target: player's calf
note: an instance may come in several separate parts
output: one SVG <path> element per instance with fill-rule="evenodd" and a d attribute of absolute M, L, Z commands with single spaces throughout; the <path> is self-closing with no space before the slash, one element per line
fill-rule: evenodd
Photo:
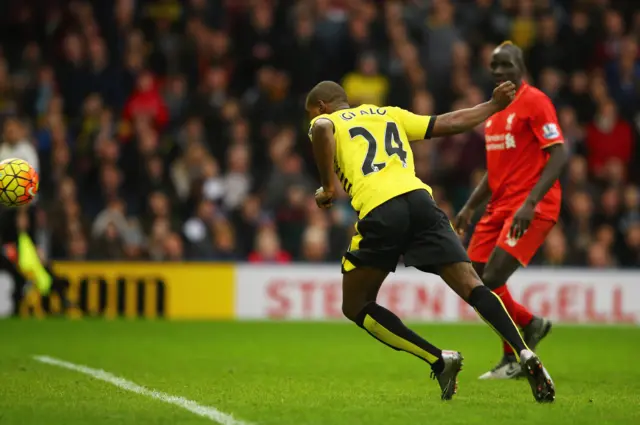
<path fill-rule="evenodd" d="M 354 322 L 372 336 L 384 344 L 397 351 L 405 351 L 429 363 L 432 370 L 431 377 L 437 380 L 441 390 L 441 399 L 450 400 L 457 392 L 457 376 L 461 370 L 463 357 L 459 352 L 451 351 L 443 351 L 433 345 L 405 326 L 401 319 L 387 309 L 372 301 L 365 306 Z"/>
<path fill-rule="evenodd" d="M 435 373 L 440 373 L 442 369 L 442 351 L 425 340 L 405 326 L 401 319 L 392 312 L 376 303 L 377 293 L 388 273 L 378 269 L 367 267 L 355 269 L 343 275 L 343 313 L 348 318 L 364 329 L 375 338 L 394 349 L 410 353 L 428 362 L 432 367 Z"/>
<path fill-rule="evenodd" d="M 487 286 L 483 285 L 480 279 L 470 263 L 461 262 L 443 266 L 440 271 L 440 275 L 447 284 L 472 306 L 485 321 L 489 323 L 496 332 L 518 352 L 528 349 L 521 335 L 512 319 L 509 315 L 499 297 L 490 290 Z"/>
<path fill-rule="evenodd" d="M 494 290 L 504 285 L 507 281 L 521 266 L 521 264 L 515 257 L 499 247 L 496 247 L 493 251 L 488 261 L 482 269 L 482 274 L 481 274 L 483 283 L 491 289 Z"/>
<path fill-rule="evenodd" d="M 405 326 L 401 319 L 392 312 L 375 302 L 377 291 L 386 274 L 374 269 L 364 268 L 354 270 L 344 275 L 343 282 L 343 314 L 372 336 L 384 344 L 395 350 L 410 353 L 430 364 L 433 378 L 438 380 L 441 390 L 441 399 L 450 400 L 457 391 L 457 376 L 461 369 L 462 363 L 462 357 L 459 352 L 449 351 L 445 353 Z M 371 279 L 368 284 L 364 282 L 367 278 Z"/>

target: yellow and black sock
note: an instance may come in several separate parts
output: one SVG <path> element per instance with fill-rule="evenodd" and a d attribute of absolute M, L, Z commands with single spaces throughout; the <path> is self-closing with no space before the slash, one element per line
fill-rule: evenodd
<path fill-rule="evenodd" d="M 378 340 L 388 346 L 398 351 L 404 351 L 414 355 L 429 363 L 437 374 L 444 366 L 442 359 L 442 351 L 431 344 L 405 326 L 398 316 L 373 301 L 365 306 L 358 316 L 356 322 L 361 327 Z"/>
<path fill-rule="evenodd" d="M 499 296 L 492 292 L 488 287 L 482 285 L 473 289 L 469 298 L 468 302 L 477 312 L 493 329 L 497 333 L 513 348 L 517 358 L 519 359 L 519 352 L 525 349 L 528 349 L 517 327 L 507 311 Z"/>

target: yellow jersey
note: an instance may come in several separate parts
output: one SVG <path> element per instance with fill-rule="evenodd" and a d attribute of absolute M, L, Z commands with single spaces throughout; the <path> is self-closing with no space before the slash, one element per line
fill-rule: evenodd
<path fill-rule="evenodd" d="M 361 219 L 376 207 L 393 198 L 416 189 L 424 189 L 431 193 L 431 188 L 416 177 L 413 154 L 409 142 L 430 138 L 436 117 L 416 115 L 398 107 L 379 107 L 372 105 L 362 105 L 356 108 L 345 109 L 329 114 L 320 115 L 312 120 L 309 133 L 311 139 L 313 125 L 319 120 L 326 119 L 333 123 L 336 144 L 334 169 L 344 189 L 351 199 L 351 203 Z"/>

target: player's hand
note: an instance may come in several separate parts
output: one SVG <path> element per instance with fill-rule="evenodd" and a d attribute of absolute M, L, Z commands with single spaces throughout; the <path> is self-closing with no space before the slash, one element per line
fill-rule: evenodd
<path fill-rule="evenodd" d="M 497 87 L 493 90 L 492 101 L 497 107 L 501 110 L 505 108 L 511 103 L 515 96 L 516 90 L 515 84 L 510 81 L 507 81 L 502 83 Z"/>
<path fill-rule="evenodd" d="M 511 227 L 509 233 L 509 237 L 516 240 L 520 239 L 524 234 L 529 227 L 534 217 L 535 211 L 535 204 L 529 201 L 525 201 L 525 202 L 515 214 L 512 221 Z"/>
<path fill-rule="evenodd" d="M 332 203 L 334 194 L 333 190 L 326 190 L 322 187 L 321 187 L 315 191 L 315 200 L 318 207 L 322 209 L 327 209 L 332 207 Z"/>
<path fill-rule="evenodd" d="M 459 235 L 463 235 L 471 222 L 471 219 L 474 213 L 473 210 L 465 206 L 460 211 L 456 216 L 454 220 L 454 227 L 456 231 Z"/>

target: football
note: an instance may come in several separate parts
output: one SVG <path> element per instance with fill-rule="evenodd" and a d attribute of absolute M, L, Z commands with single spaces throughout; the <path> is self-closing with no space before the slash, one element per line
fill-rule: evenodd
<path fill-rule="evenodd" d="M 16 207 L 25 205 L 32 201 L 38 192 L 39 184 L 39 176 L 33 167 L 27 162 L 23 160 L 15 158 L 11 158 L 0 162 L 0 203 L 8 207 Z"/>

